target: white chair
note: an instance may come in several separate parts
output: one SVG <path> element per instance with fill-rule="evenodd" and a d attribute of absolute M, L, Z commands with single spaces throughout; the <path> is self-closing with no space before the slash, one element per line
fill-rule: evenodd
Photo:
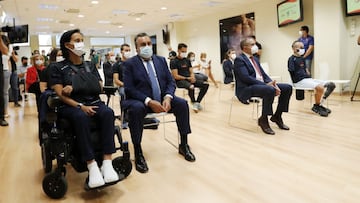
<path fill-rule="evenodd" d="M 160 118 L 160 123 L 156 123 L 144 124 L 144 127 L 161 124 L 163 125 L 163 136 L 165 141 L 166 141 L 177 149 L 178 149 L 179 144 L 180 142 L 179 134 L 178 132 L 177 139 L 177 144 L 173 143 L 166 135 L 165 129 L 166 131 L 166 126 L 164 126 L 168 123 L 172 123 L 177 121 L 174 119 L 168 120 L 167 121 L 165 117 L 172 113 L 163 112 L 159 113 L 148 113 L 145 117 L 145 119 L 155 119 Z"/>
<path fill-rule="evenodd" d="M 260 64 L 266 74 L 270 76 L 269 77 L 273 80 L 280 81 L 282 80 L 281 76 L 278 76 L 270 75 L 270 68 L 268 63 L 267 62 L 264 62 L 260 63 Z"/>
<path fill-rule="evenodd" d="M 254 119 L 258 119 L 259 115 L 259 109 L 262 105 L 262 98 L 260 97 L 252 97 L 250 98 L 252 105 L 252 118 Z M 232 125 L 231 121 L 233 108 L 234 100 L 239 102 L 240 103 L 241 103 L 238 99 L 236 95 L 236 90 L 234 87 L 234 95 L 231 100 L 229 113 L 228 122 L 230 126 L 238 127 L 233 125 Z M 254 114 L 256 111 L 256 115 Z"/>

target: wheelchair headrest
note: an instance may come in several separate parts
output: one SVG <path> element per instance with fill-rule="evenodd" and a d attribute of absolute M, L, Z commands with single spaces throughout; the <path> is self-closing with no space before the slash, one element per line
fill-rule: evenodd
<path fill-rule="evenodd" d="M 51 108 L 59 107 L 62 103 L 59 97 L 55 94 L 52 94 L 48 97 L 47 102 L 48 106 Z"/>

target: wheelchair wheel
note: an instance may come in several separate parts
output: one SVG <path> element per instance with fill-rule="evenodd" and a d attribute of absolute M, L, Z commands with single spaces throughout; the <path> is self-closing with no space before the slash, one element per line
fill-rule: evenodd
<path fill-rule="evenodd" d="M 130 160 L 122 157 L 116 157 L 112 162 L 114 168 L 118 173 L 123 174 L 126 178 L 131 172 L 132 168 L 132 164 Z"/>
<path fill-rule="evenodd" d="M 44 177 L 42 184 L 43 190 L 49 197 L 50 197 L 54 199 L 59 199 L 63 197 L 67 191 L 67 182 L 64 176 L 58 174 L 58 173 L 53 172 L 48 174 Z"/>
<path fill-rule="evenodd" d="M 43 168 L 45 173 L 49 173 L 52 169 L 52 159 L 50 151 L 49 146 L 48 140 L 44 140 L 42 144 L 41 145 L 41 150 L 42 160 Z"/>

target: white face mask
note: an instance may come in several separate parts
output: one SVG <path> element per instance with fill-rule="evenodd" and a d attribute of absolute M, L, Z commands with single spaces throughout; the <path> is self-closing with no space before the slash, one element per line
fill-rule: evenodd
<path fill-rule="evenodd" d="M 234 54 L 231 54 L 230 58 L 233 60 L 235 60 L 236 56 L 235 52 Z"/>
<path fill-rule="evenodd" d="M 64 60 L 63 56 L 57 56 L 56 58 L 56 62 L 60 62 Z"/>
<path fill-rule="evenodd" d="M 258 52 L 258 49 L 257 45 L 253 45 L 251 48 L 251 53 L 254 54 Z"/>
<path fill-rule="evenodd" d="M 36 60 L 35 63 L 37 65 L 42 65 L 43 63 L 43 61 L 41 60 Z"/>
<path fill-rule="evenodd" d="M 195 61 L 195 57 L 190 57 L 190 61 Z"/>
<path fill-rule="evenodd" d="M 67 48 L 70 50 L 76 55 L 79 56 L 81 56 L 85 54 L 84 47 L 84 42 L 76 42 L 78 43 L 74 43 L 74 49 Z"/>
<path fill-rule="evenodd" d="M 180 55 L 181 58 L 186 58 L 187 57 L 187 53 L 185 52 L 181 52 Z"/>
<path fill-rule="evenodd" d="M 110 56 L 110 61 L 114 62 L 116 59 L 116 57 L 114 56 Z"/>
<path fill-rule="evenodd" d="M 305 49 L 298 49 L 297 52 L 300 56 L 304 55 L 305 53 Z"/>
<path fill-rule="evenodd" d="M 299 35 L 302 36 L 303 35 L 303 31 L 299 31 Z"/>
<path fill-rule="evenodd" d="M 132 55 L 130 51 L 126 51 L 128 52 L 124 52 L 123 55 L 126 59 L 130 58 Z"/>
<path fill-rule="evenodd" d="M 139 56 L 145 59 L 147 59 L 151 58 L 151 57 L 153 54 L 152 46 L 142 46 L 144 47 L 140 47 L 140 51 Z"/>

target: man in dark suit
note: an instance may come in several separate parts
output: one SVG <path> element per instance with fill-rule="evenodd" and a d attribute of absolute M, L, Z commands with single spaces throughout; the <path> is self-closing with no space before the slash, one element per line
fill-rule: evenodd
<path fill-rule="evenodd" d="M 187 142 L 187 135 L 191 132 L 189 120 L 189 109 L 187 101 L 174 95 L 175 89 L 175 84 L 168 68 L 167 62 L 164 57 L 153 55 L 151 39 L 146 33 L 140 33 L 135 38 L 135 42 L 137 55 L 123 62 L 124 70 L 123 75 L 126 99 L 123 104 L 122 108 L 126 110 L 128 114 L 130 131 L 135 153 L 135 162 L 136 170 L 142 173 L 146 173 L 148 169 L 141 147 L 141 142 L 143 130 L 144 117 L 150 112 L 158 113 L 163 112 L 172 112 L 175 116 L 178 129 L 181 138 L 181 142 L 179 146 L 179 154 L 183 155 L 186 160 L 191 162 L 195 161 L 195 156 L 193 155 Z"/>
<path fill-rule="evenodd" d="M 276 133 L 269 126 L 267 115 L 271 115 L 270 120 L 276 123 L 280 129 L 289 130 L 289 127 L 284 124 L 282 118 L 282 112 L 288 112 L 289 101 L 292 93 L 292 86 L 287 84 L 278 84 L 267 75 L 262 68 L 257 58 L 252 55 L 258 51 L 254 39 L 249 37 L 241 41 L 240 45 L 243 53 L 234 60 L 234 72 L 236 83 L 236 96 L 243 104 L 249 104 L 248 100 L 252 97 L 261 97 L 263 101 L 262 110 L 262 114 L 258 121 L 258 125 L 260 126 L 264 133 L 273 135 Z M 278 105 L 275 113 L 273 114 L 272 104 L 275 96 L 279 96 Z"/>

